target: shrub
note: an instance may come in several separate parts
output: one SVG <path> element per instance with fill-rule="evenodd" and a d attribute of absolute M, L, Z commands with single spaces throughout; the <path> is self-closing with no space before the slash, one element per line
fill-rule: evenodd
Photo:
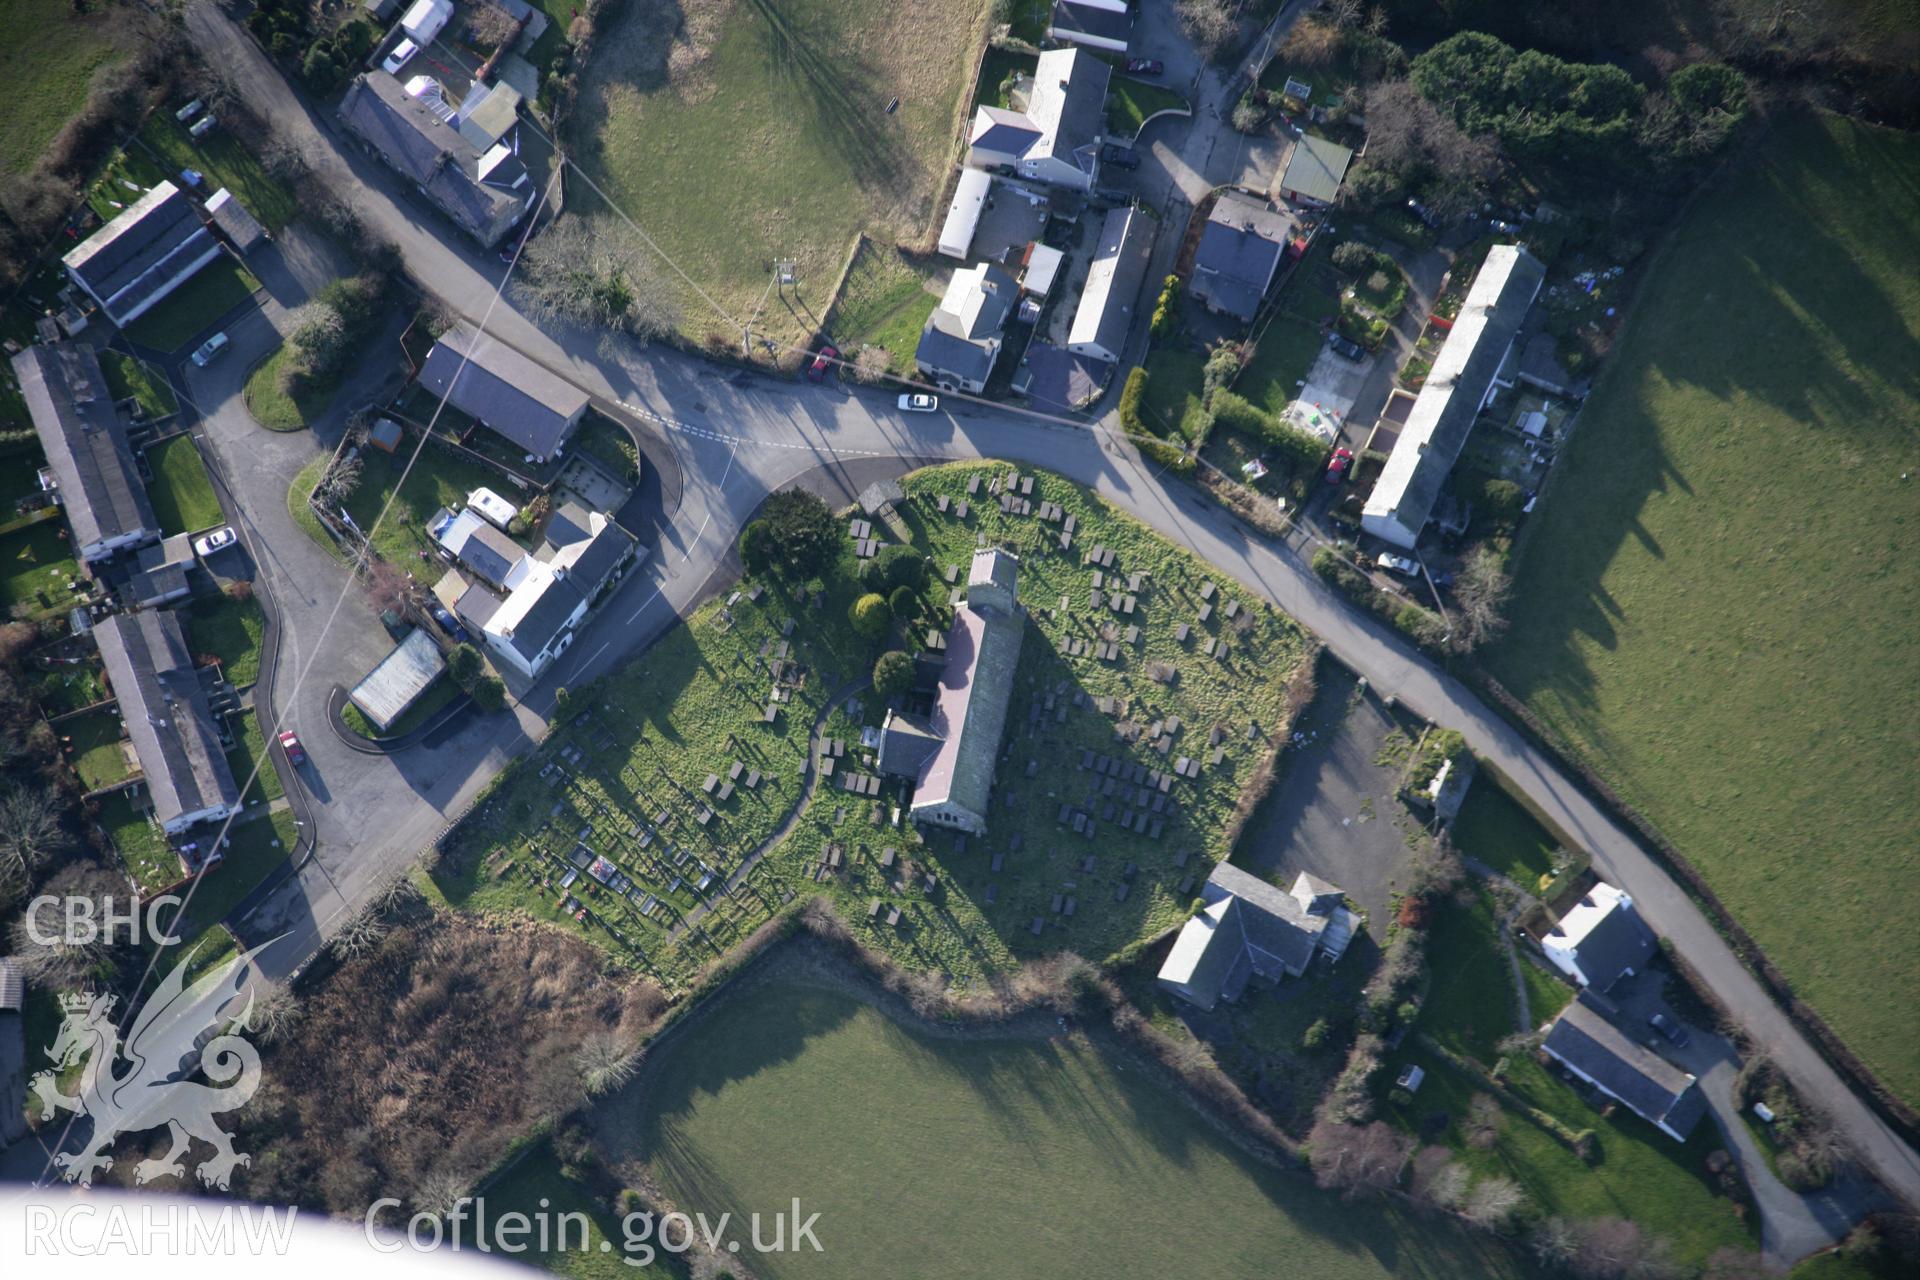
<path fill-rule="evenodd" d="M 903 620 L 912 618 L 917 610 L 917 597 L 914 589 L 903 585 L 893 589 L 887 597 L 889 609 L 894 616 Z"/>
<path fill-rule="evenodd" d="M 460 687 L 471 692 L 482 671 L 482 662 L 479 654 L 470 644 L 458 644 L 448 653 L 446 661 L 447 674 Z"/>
<path fill-rule="evenodd" d="M 1264 439 L 1272 421 L 1270 416 L 1242 396 L 1223 389 L 1214 393 L 1209 402 L 1209 408 L 1216 422 L 1232 430 L 1238 430 Z"/>
<path fill-rule="evenodd" d="M 1503 479 L 1490 479 L 1480 489 L 1480 500 L 1489 515 L 1503 523 L 1511 523 L 1517 519 L 1524 504 L 1524 493 L 1516 483 Z"/>
<path fill-rule="evenodd" d="M 749 574 L 764 574 L 772 568 L 776 551 L 772 529 L 765 519 L 756 519 L 747 524 L 740 535 L 738 546 L 743 566 Z"/>
<path fill-rule="evenodd" d="M 1203 371 L 1202 396 L 1209 402 L 1216 393 L 1230 384 L 1240 371 L 1242 362 L 1238 348 L 1232 345 L 1221 345 L 1210 353 Z"/>
<path fill-rule="evenodd" d="M 826 503 L 813 493 L 797 488 L 772 494 L 763 505 L 760 518 L 766 522 L 776 564 L 784 566 L 797 576 L 804 578 L 817 576 L 832 564 L 838 549 L 836 521 Z"/>
<path fill-rule="evenodd" d="M 878 640 L 884 636 L 891 624 L 892 616 L 885 598 L 876 593 L 868 593 L 858 598 L 849 608 L 849 620 L 857 633 L 869 640 Z"/>
<path fill-rule="evenodd" d="M 1150 334 L 1155 337 L 1163 337 L 1171 332 L 1178 317 L 1178 300 L 1180 281 L 1177 275 L 1168 275 L 1158 296 L 1150 325 Z"/>
<path fill-rule="evenodd" d="M 1330 1029 L 1327 1020 L 1323 1017 L 1318 1019 L 1307 1028 L 1303 1036 L 1303 1047 L 1311 1052 L 1325 1047 L 1330 1035 Z"/>
<path fill-rule="evenodd" d="M 491 712 L 499 710 L 505 703 L 505 685 L 498 677 L 486 676 L 476 681 L 470 691 L 474 703 L 482 712 Z"/>
<path fill-rule="evenodd" d="M 926 559 L 910 545 L 893 545 L 885 548 L 861 567 L 861 579 L 875 590 L 883 592 L 902 587 L 917 591 L 925 587 L 927 579 Z"/>
<path fill-rule="evenodd" d="M 912 658 L 904 651 L 891 650 L 881 655 L 875 665 L 873 675 L 873 688 L 878 695 L 890 701 L 903 695 L 911 689 L 914 681 L 914 666 Z"/>
<path fill-rule="evenodd" d="M 1141 408 L 1147 384 L 1148 374 L 1144 366 L 1136 366 L 1129 374 L 1123 388 L 1118 407 L 1118 413 L 1122 428 L 1130 437 L 1150 434 L 1145 427 L 1141 415 Z"/>
<path fill-rule="evenodd" d="M 1372 263 L 1375 253 L 1372 247 L 1359 241 L 1348 240 L 1342 243 L 1333 250 L 1331 257 L 1334 265 L 1344 271 L 1355 274 L 1363 270 Z"/>

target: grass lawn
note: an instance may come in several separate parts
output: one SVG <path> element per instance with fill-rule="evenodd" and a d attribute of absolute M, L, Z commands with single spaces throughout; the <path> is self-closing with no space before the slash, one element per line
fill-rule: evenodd
<path fill-rule="evenodd" d="M 297 831 L 291 810 L 283 809 L 269 815 L 236 822 L 228 829 L 223 861 L 202 878 L 188 907 L 189 933 L 210 927 L 225 918 L 241 900 L 287 859 L 296 841 Z"/>
<path fill-rule="evenodd" d="M 321 454 L 304 465 L 290 484 L 287 499 L 290 518 L 307 534 L 337 559 L 346 562 L 347 555 L 313 513 L 307 501 L 317 484 L 329 461 L 329 455 Z"/>
<path fill-rule="evenodd" d="M 1158 112 L 1187 106 L 1187 100 L 1181 95 L 1156 85 L 1119 74 L 1117 69 L 1110 82 L 1107 104 L 1108 123 L 1114 137 L 1124 139 L 1134 138 L 1147 119 Z"/>
<path fill-rule="evenodd" d="M 503 482 L 496 471 L 431 444 L 423 449 L 390 507 L 386 507 L 406 467 L 407 458 L 365 449 L 363 477 L 345 508 L 362 531 L 374 530 L 371 541 L 377 553 L 390 562 L 405 569 L 416 569 L 423 553 L 431 557 L 435 547 L 425 528 L 440 508 L 463 505 L 467 494 L 477 487 L 503 488 Z"/>
<path fill-rule="evenodd" d="M 34 611 L 58 606 L 69 600 L 72 594 L 65 585 L 79 575 L 79 565 L 70 553 L 63 522 L 56 517 L 26 527 L 0 537 L 0 602 L 11 612 L 15 606 L 25 606 Z"/>
<path fill-rule="evenodd" d="M 187 619 L 190 644 L 196 654 L 205 653 L 218 657 L 224 666 L 227 679 L 237 687 L 243 688 L 257 681 L 265 618 L 259 604 L 252 599 L 236 600 L 223 595 L 196 598 L 190 607 Z"/>
<path fill-rule="evenodd" d="M 270 232 L 279 230 L 299 212 L 298 200 L 290 190 L 268 175 L 261 163 L 227 130 L 219 127 L 199 141 L 192 139 L 185 127 L 176 121 L 170 111 L 161 110 L 152 114 L 138 136 L 138 144 L 176 184 L 181 169 L 192 168 L 205 175 L 207 196 L 224 186 Z"/>
<path fill-rule="evenodd" d="M 1530 891 L 1538 889 L 1540 877 L 1550 874 L 1559 842 L 1483 770 L 1474 782 L 1451 828 L 1452 840 L 1461 851 L 1500 872 Z"/>
<path fill-rule="evenodd" d="M 1388 1275 L 1513 1275 L 1522 1269 L 1499 1244 L 1388 1202 L 1352 1205 L 1316 1190 L 1308 1179 L 1259 1165 L 1230 1145 L 1138 1063 L 1080 1035 L 1047 1039 L 932 1038 L 904 1029 L 850 995 L 777 980 L 737 995 L 645 1069 L 636 1087 L 601 1105 L 599 1141 L 617 1163 L 640 1160 L 684 1212 L 770 1213 L 800 1195 L 824 1250 L 744 1255 L 764 1277 L 854 1276 L 1103 1278 L 1274 1274 L 1275 1258 L 1286 1258 L 1285 1273 L 1335 1280 Z"/>
<path fill-rule="evenodd" d="M 59 666 L 47 668 L 34 682 L 33 693 L 46 715 L 56 715 L 78 710 L 104 700 L 107 695 L 101 668 L 96 662 L 81 666 Z"/>
<path fill-rule="evenodd" d="M 244 303 L 261 284 L 230 255 L 224 253 L 124 330 L 130 341 L 171 355 L 187 346 L 230 311 Z"/>
<path fill-rule="evenodd" d="M 485 1184 L 478 1194 L 483 1197 L 491 1223 L 510 1213 L 550 1215 L 553 1249 L 539 1250 L 537 1234 L 527 1236 L 529 1247 L 520 1260 L 576 1280 L 613 1280 L 625 1276 L 687 1275 L 687 1270 L 680 1256 L 656 1248 L 653 1263 L 643 1266 L 644 1252 L 626 1253 L 622 1216 L 610 1209 L 604 1196 L 596 1196 L 590 1188 L 566 1176 L 550 1145 L 544 1141 L 518 1158 L 503 1175 Z M 559 1248 L 559 1236 L 564 1229 L 567 1248 Z M 584 1249 L 580 1242 L 584 1219 Z"/>
<path fill-rule="evenodd" d="M 849 357 L 863 345 L 875 345 L 888 351 L 891 371 L 910 376 L 916 372 L 915 355 L 923 327 L 940 300 L 932 273 L 889 246 L 865 242 L 833 310 L 828 329 Z"/>
<path fill-rule="evenodd" d="M 1283 311 L 1261 332 L 1252 358 L 1243 368 L 1232 389 L 1270 414 L 1280 415 L 1299 394 L 1300 385 L 1312 367 L 1326 339 L 1315 321 Z M 1297 281 L 1290 287 L 1296 291 L 1311 288 L 1305 281 Z"/>
<path fill-rule="evenodd" d="M 190 436 L 182 434 L 153 445 L 146 450 L 147 463 L 154 477 L 148 492 L 163 533 L 196 532 L 223 523 L 224 517 L 205 464 Z"/>
<path fill-rule="evenodd" d="M 142 894 L 154 892 L 178 881 L 183 876 L 179 859 L 169 846 L 159 825 L 146 813 L 136 810 L 132 799 L 125 791 L 99 801 L 99 822 L 108 835 Z"/>
<path fill-rule="evenodd" d="M 640 6 L 626 9 L 598 36 L 575 116 L 578 157 L 601 185 L 730 316 L 724 320 L 690 289 L 683 289 L 682 327 L 691 334 L 716 332 L 737 343 L 740 323 L 764 293 L 776 256 L 796 259 L 799 284 L 762 316 L 755 332 L 776 340 L 798 341 L 816 329 L 856 234 L 864 230 L 883 243 L 918 240 L 943 210 L 934 208 L 967 101 L 966 78 L 985 32 L 978 0 L 932 0 L 914 7 L 857 0 L 736 0 L 663 32 Z M 593 213 L 599 201 L 576 188 L 572 206 Z"/>
<path fill-rule="evenodd" d="M 1920 361 L 1920 208 L 1908 196 L 1920 176 L 1920 138 L 1829 116 L 1788 121 L 1745 169 L 1697 203 L 1657 261 L 1559 467 L 1564 471 L 1521 540 L 1512 631 L 1487 659 L 1494 673 L 1697 867 L 1796 990 L 1900 1097 L 1920 1103 L 1920 1042 L 1901 1003 L 1886 996 L 1920 981 L 1920 935 L 1897 929 L 1860 936 L 1859 919 L 1902 919 L 1920 910 L 1920 878 L 1911 873 L 1920 665 L 1913 619 L 1920 614 L 1920 575 L 1909 532 L 1920 523 L 1920 487 L 1901 479 L 1920 459 L 1920 398 L 1911 373 Z"/>
<path fill-rule="evenodd" d="M 102 710 L 63 721 L 55 727 L 62 739 L 70 740 L 70 760 L 85 789 L 94 790 L 123 781 L 135 771 L 129 759 L 120 718 L 111 711 Z"/>
<path fill-rule="evenodd" d="M 244 799 L 250 805 L 256 800 L 269 802 L 284 795 L 284 789 L 267 753 L 267 743 L 255 713 L 248 711 L 228 719 L 228 724 L 235 737 L 235 747 L 227 753 L 227 760 L 236 784 L 244 789 Z M 260 770 L 251 788 L 247 785 L 257 763 Z"/>
<path fill-rule="evenodd" d="M 122 56 L 104 29 L 111 25 L 110 15 L 78 16 L 67 0 L 10 0 L 5 16 L 9 38 L 0 44 L 0 80 L 9 86 L 0 110 L 0 170 L 17 172 L 31 167 L 62 127 L 85 103 L 91 78 L 98 69 Z"/>
<path fill-rule="evenodd" d="M 177 402 L 171 387 L 162 373 L 134 357 L 112 350 L 104 350 L 99 355 L 111 395 L 116 401 L 132 398 L 137 399 L 149 418 L 160 418 L 177 412 Z"/>
<path fill-rule="evenodd" d="M 335 387 L 328 387 L 291 397 L 280 387 L 279 376 L 289 356 L 289 349 L 283 345 L 258 365 L 249 376 L 244 387 L 244 398 L 248 411 L 258 424 L 270 430 L 284 432 L 305 429 L 323 413 L 332 399 Z"/>
<path fill-rule="evenodd" d="M 1205 354 L 1191 350 L 1157 346 L 1151 353 L 1146 364 L 1148 379 L 1142 406 L 1142 419 L 1149 429 L 1170 439 L 1194 440 L 1204 431 L 1207 419 L 1202 399 Z"/>

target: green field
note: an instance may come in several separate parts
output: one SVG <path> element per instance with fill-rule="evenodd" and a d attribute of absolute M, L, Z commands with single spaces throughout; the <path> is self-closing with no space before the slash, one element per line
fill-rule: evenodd
<path fill-rule="evenodd" d="M 170 385 L 162 372 L 129 355 L 113 350 L 105 350 L 100 353 L 101 364 L 111 393 L 116 401 L 132 398 L 136 399 L 150 419 L 166 416 L 177 411 L 177 402 Z"/>
<path fill-rule="evenodd" d="M 523 1260 L 577 1280 L 612 1280 L 624 1276 L 686 1275 L 688 1270 L 680 1256 L 657 1250 L 650 1264 L 641 1252 L 626 1252 L 623 1217 L 579 1180 L 568 1177 L 550 1145 L 543 1141 L 515 1161 L 510 1169 L 486 1184 L 480 1194 L 484 1196 L 488 1218 L 496 1222 L 509 1213 L 523 1213 L 531 1218 L 544 1210 L 557 1225 L 559 1215 L 581 1215 L 585 1220 L 584 1250 L 577 1219 L 567 1218 L 565 1248 L 560 1247 L 559 1228 L 556 1224 L 549 1249 L 529 1248 Z"/>
<path fill-rule="evenodd" d="M 1920 202 L 1920 138 L 1826 117 L 1791 120 L 1741 172 L 1695 205 L 1655 263 L 1532 526 L 1523 533 L 1511 634 L 1488 658 L 1494 673 L 1686 857 L 1792 984 L 1896 1094 L 1920 1104 L 1920 1042 L 1898 993 L 1920 981 L 1920 934 L 1859 923 L 1904 920 L 1920 910 L 1920 881 L 1912 873 L 1920 666 L 1914 626 L 1920 603 L 1912 530 L 1920 525 L 1920 392 L 1913 375 L 1920 358 Z"/>
<path fill-rule="evenodd" d="M 769 1213 L 800 1197 L 804 1214 L 817 1211 L 821 1253 L 748 1254 L 756 1273 L 772 1280 L 794 1276 L 1036 1277 L 1307 1276 L 1498 1277 L 1520 1270 L 1499 1245 L 1390 1202 L 1350 1205 L 1243 1155 L 1133 1060 L 1089 1039 L 930 1038 L 904 1029 L 850 995 L 777 979 L 737 995 L 646 1068 L 636 1088 L 602 1105 L 600 1141 L 615 1161 L 641 1159 L 682 1211 Z"/>
<path fill-rule="evenodd" d="M 241 689 L 257 681 L 265 621 L 260 605 L 252 599 L 238 600 L 222 596 L 209 596 L 194 600 L 186 616 L 190 642 L 196 654 L 210 654 L 220 659 L 228 681 Z"/>
<path fill-rule="evenodd" d="M 163 532 L 170 535 L 185 532 L 196 533 L 221 523 L 224 517 L 208 471 L 192 439 L 184 434 L 175 436 L 147 448 L 146 458 L 153 475 L 148 494 Z"/>
<path fill-rule="evenodd" d="M 64 522 L 56 517 L 0 536 L 0 605 L 5 605 L 10 613 L 15 606 L 25 606 L 32 611 L 59 606 L 72 599 L 66 584 L 79 575 L 79 566 L 70 553 Z"/>
<path fill-rule="evenodd" d="M 246 302 L 261 283 L 230 255 L 224 253 L 123 330 L 128 340 L 166 354 L 179 352 L 236 307 Z"/>
<path fill-rule="evenodd" d="M 6 13 L 8 39 L 0 43 L 0 80 L 9 87 L 0 104 L 0 171 L 26 170 L 37 160 L 67 120 L 82 108 L 94 72 L 121 56 L 103 29 L 108 22 L 100 17 L 79 17 L 68 0 L 10 0 Z"/>
<path fill-rule="evenodd" d="M 853 0 L 727 0 L 687 17 L 631 5 L 598 36 L 574 117 L 579 156 L 595 180 L 730 317 L 724 320 L 668 267 L 661 270 L 682 296 L 682 327 L 689 333 L 717 332 L 737 344 L 742 323 L 766 290 L 776 256 L 796 259 L 799 283 L 770 305 L 754 331 L 777 340 L 798 341 L 817 329 L 856 234 L 865 229 L 883 243 L 918 240 L 943 210 L 934 208 L 955 140 L 973 55 L 983 34 L 979 0 L 934 0 L 912 7 Z M 599 203 L 581 183 L 569 188 L 569 206 L 594 213 Z"/>
<path fill-rule="evenodd" d="M 1118 139 L 1130 139 L 1138 135 L 1141 127 L 1147 120 L 1159 112 L 1186 107 L 1187 101 L 1182 95 L 1149 83 L 1116 73 L 1111 79 L 1107 106 L 1108 122 L 1113 136 Z"/>

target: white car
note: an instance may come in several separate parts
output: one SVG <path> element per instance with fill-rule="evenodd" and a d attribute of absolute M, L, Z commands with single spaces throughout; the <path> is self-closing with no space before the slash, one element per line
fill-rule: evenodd
<path fill-rule="evenodd" d="M 937 410 L 939 401 L 937 396 L 923 393 L 915 394 L 901 394 L 898 399 L 898 408 L 904 412 L 930 413 Z"/>
<path fill-rule="evenodd" d="M 196 366 L 204 368 L 226 349 L 230 341 L 225 332 L 214 335 L 192 353 L 191 359 Z"/>
<path fill-rule="evenodd" d="M 195 540 L 193 544 L 196 553 L 202 557 L 207 557 L 225 548 L 233 545 L 238 539 L 235 533 L 229 526 L 223 526 Z"/>
<path fill-rule="evenodd" d="M 1379 568 L 1410 577 L 1418 576 L 1420 572 L 1417 562 L 1408 557 L 1383 552 L 1377 556 L 1376 563 Z"/>
<path fill-rule="evenodd" d="M 419 45 L 410 38 L 403 38 L 382 62 L 382 69 L 389 74 L 397 75 L 404 66 L 419 50 Z"/>

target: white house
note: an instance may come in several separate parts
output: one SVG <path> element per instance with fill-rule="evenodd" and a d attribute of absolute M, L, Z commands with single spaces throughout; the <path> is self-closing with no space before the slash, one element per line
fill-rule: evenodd
<path fill-rule="evenodd" d="M 1076 49 L 1056 49 L 1040 53 L 1025 112 L 989 106 L 979 107 L 969 132 L 967 166 L 988 169 L 1005 166 L 1024 178 L 1083 191 L 1091 189 L 1096 179 L 1104 130 L 1110 69 L 1107 63 Z"/>
<path fill-rule="evenodd" d="M 992 186 L 992 176 L 982 169 L 962 169 L 957 180 L 953 198 L 938 240 L 939 253 L 961 260 L 966 258 Z"/>
<path fill-rule="evenodd" d="M 923 376 L 944 388 L 972 392 L 982 391 L 1003 345 L 1005 323 L 1019 295 L 1019 287 L 1010 274 L 994 264 L 982 263 L 954 272 L 941 302 L 926 321 L 916 352 L 916 365 Z"/>
<path fill-rule="evenodd" d="M 1138 207 L 1129 205 L 1108 211 L 1068 335 L 1067 351 L 1111 362 L 1119 362 L 1136 317 L 1136 307 L 1152 256 L 1154 230 L 1150 217 Z"/>
<path fill-rule="evenodd" d="M 1620 888 L 1599 882 L 1540 940 L 1543 951 L 1552 964 L 1582 986 L 1605 993 L 1621 979 L 1644 970 L 1655 949 L 1654 937 L 1635 912 L 1632 898 Z"/>

